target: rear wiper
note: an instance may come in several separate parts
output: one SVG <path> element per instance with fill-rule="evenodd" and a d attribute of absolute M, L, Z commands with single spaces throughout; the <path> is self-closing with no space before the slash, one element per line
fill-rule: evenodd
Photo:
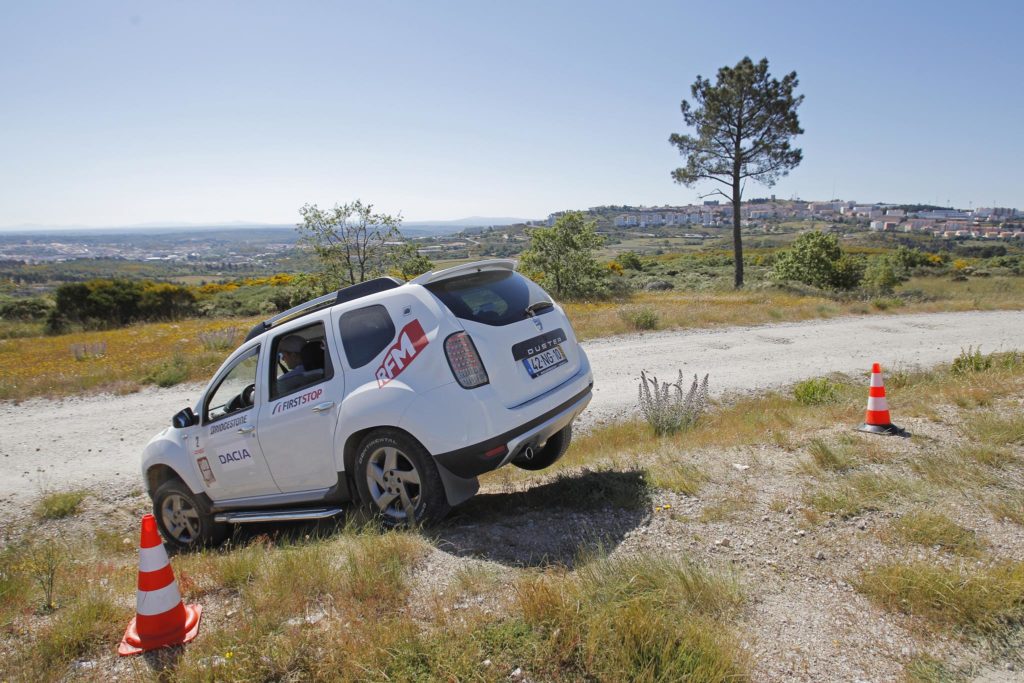
<path fill-rule="evenodd" d="M 555 306 L 551 301 L 540 301 L 529 305 L 524 312 L 528 317 L 532 317 L 540 311 Z"/>

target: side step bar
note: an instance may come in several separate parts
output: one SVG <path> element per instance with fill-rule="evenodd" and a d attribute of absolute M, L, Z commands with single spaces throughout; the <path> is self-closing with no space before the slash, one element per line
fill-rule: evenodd
<path fill-rule="evenodd" d="M 219 513 L 214 516 L 215 523 L 251 523 L 297 521 L 306 521 L 330 518 L 342 513 L 342 507 L 322 507 L 320 508 L 309 508 L 245 511 L 235 511 Z"/>

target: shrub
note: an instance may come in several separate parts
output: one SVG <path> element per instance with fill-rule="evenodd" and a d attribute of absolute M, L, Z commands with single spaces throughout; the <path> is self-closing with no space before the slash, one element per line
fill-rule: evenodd
<path fill-rule="evenodd" d="M 74 490 L 65 492 L 50 493 L 43 496 L 36 506 L 36 514 L 43 519 L 57 519 L 66 517 L 76 513 L 87 492 L 83 490 Z"/>
<path fill-rule="evenodd" d="M 25 322 L 41 320 L 45 319 L 54 306 L 46 299 L 35 297 L 26 298 L 8 299 L 0 300 L 0 319 L 4 320 Z"/>
<path fill-rule="evenodd" d="M 799 383 L 794 386 L 793 393 L 795 400 L 802 405 L 808 406 L 834 403 L 839 400 L 839 391 L 840 385 L 826 378 L 812 378 Z"/>
<path fill-rule="evenodd" d="M 186 358 L 182 355 L 180 351 L 176 351 L 171 359 L 166 360 L 157 366 L 146 376 L 144 381 L 155 384 L 160 387 L 165 388 L 181 383 L 188 377 L 188 367 Z"/>
<path fill-rule="evenodd" d="M 24 548 L 21 554 L 22 560 L 18 568 L 28 576 L 39 586 L 43 596 L 42 610 L 46 612 L 51 611 L 57 607 L 56 596 L 57 579 L 68 559 L 68 554 L 65 544 L 50 539 L 45 541 L 34 543 Z"/>
<path fill-rule="evenodd" d="M 862 282 L 865 287 L 871 291 L 882 294 L 890 294 L 902 280 L 893 263 L 889 258 L 883 256 L 870 259 L 865 270 Z"/>
<path fill-rule="evenodd" d="M 863 271 L 863 264 L 859 258 L 849 255 L 843 254 L 836 235 L 814 231 L 805 233 L 795 240 L 792 247 L 777 256 L 773 266 L 772 277 L 778 281 L 794 281 L 825 289 L 852 289 L 859 284 Z"/>
<path fill-rule="evenodd" d="M 237 337 L 239 332 L 238 328 L 234 327 L 230 327 L 221 330 L 201 331 L 198 333 L 198 337 L 204 349 L 208 351 L 224 351 L 233 350 L 236 346 Z"/>
<path fill-rule="evenodd" d="M 642 371 L 638 394 L 638 401 L 641 413 L 658 435 L 670 434 L 693 427 L 706 408 L 708 399 L 708 374 L 700 382 L 695 374 L 689 390 L 684 393 L 682 372 L 680 369 L 677 382 L 671 384 L 666 382 L 659 383 L 655 376 L 648 377 L 646 371 Z"/>
<path fill-rule="evenodd" d="M 988 370 L 992 366 L 992 361 L 991 357 L 983 356 L 979 348 L 975 350 L 971 346 L 966 351 L 962 348 L 960 354 L 952 363 L 951 371 L 953 374 L 960 375 Z"/>
<path fill-rule="evenodd" d="M 619 309 L 618 315 L 629 327 L 635 330 L 652 330 L 658 327 L 660 320 L 659 313 L 650 307 L 628 308 Z"/>
<path fill-rule="evenodd" d="M 627 251 L 618 255 L 617 262 L 624 268 L 634 270 L 642 270 L 643 266 L 641 261 L 639 255 L 631 251 Z"/>

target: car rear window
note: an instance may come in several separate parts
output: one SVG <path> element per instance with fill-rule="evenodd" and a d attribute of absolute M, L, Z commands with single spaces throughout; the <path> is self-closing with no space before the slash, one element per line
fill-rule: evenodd
<path fill-rule="evenodd" d="M 458 318 L 495 326 L 501 326 L 522 320 L 528 316 L 527 309 L 531 304 L 551 301 L 542 288 L 518 273 L 505 270 L 488 270 L 428 284 L 426 288 L 445 304 Z M 539 314 L 552 310 L 543 308 L 538 310 Z"/>

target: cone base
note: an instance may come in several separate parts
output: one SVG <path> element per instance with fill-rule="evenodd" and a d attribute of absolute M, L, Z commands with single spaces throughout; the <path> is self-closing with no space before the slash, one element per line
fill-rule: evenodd
<path fill-rule="evenodd" d="M 905 437 L 909 437 L 912 435 L 904 429 L 893 424 L 883 425 L 876 425 L 864 423 L 857 428 L 857 431 L 882 435 Z"/>
<path fill-rule="evenodd" d="M 194 640 L 198 633 L 202 610 L 201 605 L 184 605 L 186 618 L 180 629 L 168 635 L 156 636 L 140 636 L 137 631 L 136 618 L 133 617 L 118 648 L 118 656 L 125 656 L 134 655 L 161 648 L 184 644 Z"/>

